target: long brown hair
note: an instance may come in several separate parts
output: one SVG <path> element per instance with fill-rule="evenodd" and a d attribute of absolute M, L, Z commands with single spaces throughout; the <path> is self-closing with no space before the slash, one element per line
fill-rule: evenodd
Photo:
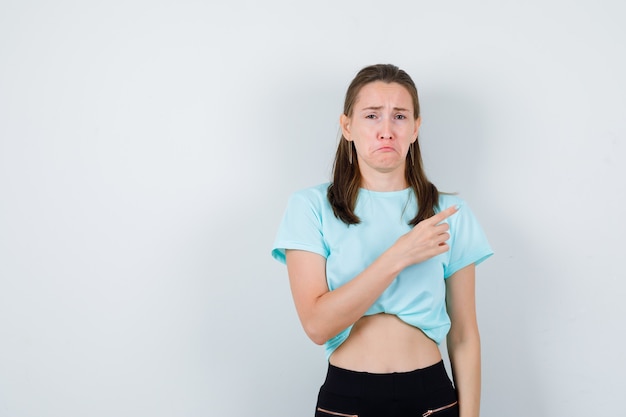
<path fill-rule="evenodd" d="M 359 189 L 361 185 L 361 175 L 353 143 L 348 141 L 342 134 L 338 146 L 333 167 L 333 181 L 327 190 L 327 196 L 336 217 L 348 225 L 360 223 L 360 219 L 354 212 Z M 379 64 L 363 68 L 352 81 L 346 93 L 344 108 L 344 114 L 348 117 L 352 116 L 354 104 L 362 87 L 376 81 L 382 81 L 386 83 L 396 83 L 406 88 L 412 98 L 414 110 L 414 120 L 418 119 L 420 115 L 419 101 L 416 87 L 412 79 L 406 72 L 391 64 Z M 413 150 L 413 156 L 408 151 L 405 163 L 405 178 L 417 198 L 418 214 L 408 223 L 414 226 L 421 221 L 434 215 L 438 200 L 439 193 L 437 189 L 427 178 L 424 171 L 418 139 L 411 146 Z"/>

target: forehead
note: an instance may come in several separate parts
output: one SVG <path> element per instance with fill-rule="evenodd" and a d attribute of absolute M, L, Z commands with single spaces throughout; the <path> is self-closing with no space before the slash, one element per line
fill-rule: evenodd
<path fill-rule="evenodd" d="M 389 83 L 378 81 L 366 84 L 362 87 L 357 96 L 355 102 L 355 106 L 359 108 L 375 106 L 377 107 L 381 106 L 390 105 L 396 107 L 400 107 L 413 110 L 413 100 L 408 90 L 403 86 L 395 82 Z"/>

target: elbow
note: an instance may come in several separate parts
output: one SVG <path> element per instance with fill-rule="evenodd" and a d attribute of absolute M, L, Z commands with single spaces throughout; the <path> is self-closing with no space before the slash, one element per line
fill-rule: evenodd
<path fill-rule="evenodd" d="M 318 345 L 322 345 L 326 343 L 330 337 L 327 336 L 320 327 L 311 323 L 307 323 L 303 325 L 305 332 L 311 341 Z"/>

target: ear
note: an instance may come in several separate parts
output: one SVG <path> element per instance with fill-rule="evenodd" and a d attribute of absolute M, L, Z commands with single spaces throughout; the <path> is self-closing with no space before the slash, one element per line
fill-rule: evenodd
<path fill-rule="evenodd" d="M 415 121 L 413 137 L 412 143 L 416 141 L 417 139 L 418 134 L 421 123 L 421 116 L 419 116 Z"/>
<path fill-rule="evenodd" d="M 344 138 L 348 140 L 348 141 L 352 141 L 350 130 L 350 118 L 344 114 L 341 114 L 340 119 L 340 125 Z"/>

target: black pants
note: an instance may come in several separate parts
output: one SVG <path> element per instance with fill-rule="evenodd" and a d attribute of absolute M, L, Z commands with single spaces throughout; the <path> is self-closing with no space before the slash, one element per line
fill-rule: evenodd
<path fill-rule="evenodd" d="M 419 417 L 423 416 L 442 417 L 458 417 L 459 413 L 456 393 L 442 361 L 434 365 L 413 371 L 387 374 L 377 374 L 347 370 L 330 365 L 325 382 L 320 389 L 315 417 Z"/>

